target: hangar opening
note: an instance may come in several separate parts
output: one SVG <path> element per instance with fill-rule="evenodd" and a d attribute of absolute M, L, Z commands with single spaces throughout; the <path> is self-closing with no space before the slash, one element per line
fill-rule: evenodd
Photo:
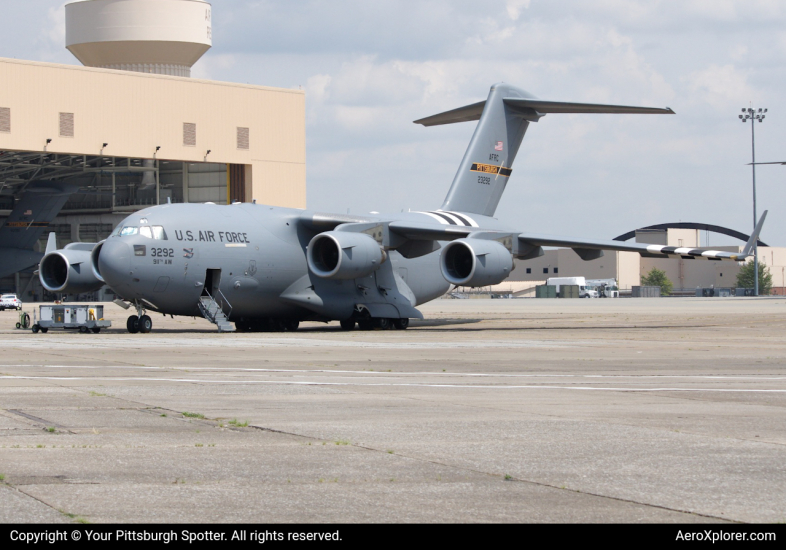
<path fill-rule="evenodd" d="M 0 292 L 16 292 L 24 302 L 47 298 L 33 274 L 50 232 L 56 233 L 58 249 L 72 242 L 97 242 L 107 237 L 121 220 L 136 210 L 158 204 L 187 202 L 223 204 L 254 201 L 284 207 L 305 208 L 305 93 L 301 90 L 190 78 L 191 68 L 212 45 L 212 5 L 200 0 L 93 0 L 65 4 L 65 45 L 84 66 L 0 58 L 0 80 L 14 84 L 0 88 Z M 80 296 L 93 301 L 111 296 Z"/>

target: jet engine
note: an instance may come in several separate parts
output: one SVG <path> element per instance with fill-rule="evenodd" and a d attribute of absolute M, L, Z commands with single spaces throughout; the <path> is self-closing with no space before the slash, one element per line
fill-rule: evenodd
<path fill-rule="evenodd" d="M 467 238 L 452 241 L 443 248 L 440 258 L 440 266 L 443 277 L 452 284 L 459 286 L 467 286 L 474 287 L 498 284 L 509 276 L 513 267 L 513 262 L 511 254 L 503 245 L 496 241 Z"/>
<path fill-rule="evenodd" d="M 96 278 L 98 280 L 104 283 L 105 281 L 100 272 L 99 265 L 99 256 L 105 240 L 102 240 L 94 246 L 90 254 L 90 263 L 92 268 L 93 274 Z"/>
<path fill-rule="evenodd" d="M 46 254 L 40 262 L 39 275 L 42 286 L 51 292 L 60 292 L 75 293 L 95 291 L 105 284 L 94 271 L 91 259 L 91 253 L 95 245 L 91 243 L 72 243 L 62 249 Z"/>
<path fill-rule="evenodd" d="M 368 235 L 361 233 L 331 231 L 316 235 L 309 243 L 307 251 L 307 260 L 310 270 L 319 277 L 329 279 L 352 279 L 365 277 L 377 270 L 386 259 L 386 254 L 375 240 Z"/>

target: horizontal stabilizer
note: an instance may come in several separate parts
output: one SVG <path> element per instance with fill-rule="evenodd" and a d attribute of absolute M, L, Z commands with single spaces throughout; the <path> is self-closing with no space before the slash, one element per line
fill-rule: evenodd
<path fill-rule="evenodd" d="M 552 113 L 640 114 L 675 114 L 671 108 L 662 108 L 601 104 L 550 101 L 526 98 L 503 98 L 504 103 L 516 109 L 525 115 L 529 114 L 537 118 L 541 115 Z M 486 100 L 476 103 L 441 113 L 420 119 L 413 122 L 427 127 L 432 126 L 479 120 L 485 106 Z"/>
<path fill-rule="evenodd" d="M 508 105 L 520 108 L 528 108 L 542 114 L 555 113 L 578 113 L 623 114 L 675 114 L 671 108 L 658 108 L 600 104 L 548 101 L 538 99 L 520 98 L 504 98 L 503 102 Z"/>
<path fill-rule="evenodd" d="M 483 111 L 486 101 L 483 101 L 462 107 L 438 114 L 414 121 L 414 123 L 426 126 L 432 126 L 479 120 Z"/>

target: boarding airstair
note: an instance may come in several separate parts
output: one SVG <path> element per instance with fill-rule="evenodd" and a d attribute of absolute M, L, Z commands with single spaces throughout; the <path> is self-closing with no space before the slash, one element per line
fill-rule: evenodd
<path fill-rule="evenodd" d="M 235 332 L 236 328 L 233 323 L 228 321 L 228 317 L 231 312 L 232 307 L 223 295 L 219 290 L 215 299 L 207 290 L 203 290 L 204 294 L 200 298 L 198 304 L 200 311 L 205 318 L 212 323 L 216 324 L 219 332 Z M 228 307 L 228 313 L 224 311 Z"/>

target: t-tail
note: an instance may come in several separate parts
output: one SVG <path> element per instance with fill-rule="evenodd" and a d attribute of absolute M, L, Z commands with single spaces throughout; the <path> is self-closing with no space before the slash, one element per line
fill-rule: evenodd
<path fill-rule="evenodd" d="M 547 113 L 604 113 L 627 114 L 675 114 L 671 109 L 549 101 L 541 100 L 523 90 L 504 83 L 499 83 L 492 86 L 487 100 L 418 120 L 414 123 L 430 126 L 478 120 L 478 124 L 442 207 L 441 210 L 474 213 L 493 217 L 512 172 L 512 165 L 530 122 L 536 122 Z"/>

